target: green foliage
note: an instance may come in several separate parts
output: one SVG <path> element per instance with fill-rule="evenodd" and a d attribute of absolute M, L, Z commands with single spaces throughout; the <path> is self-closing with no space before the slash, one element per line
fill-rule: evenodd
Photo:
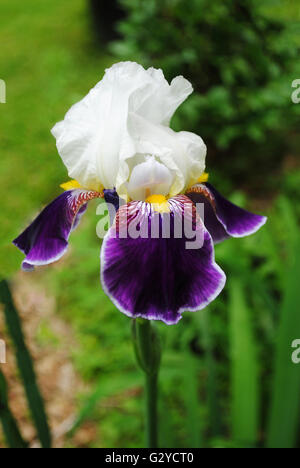
<path fill-rule="evenodd" d="M 236 441 L 249 447 L 254 447 L 257 441 L 259 422 L 259 399 L 258 374 L 258 366 L 255 341 L 245 295 L 243 283 L 237 278 L 233 278 L 228 285 L 230 297 L 229 307 L 230 317 L 231 368 L 232 404 L 231 412 L 232 434 Z"/>
<path fill-rule="evenodd" d="M 186 414 L 186 418 L 188 422 L 187 429 L 187 436 L 188 446 L 192 448 L 196 447 L 201 448 L 204 444 L 204 427 L 199 406 L 199 385 L 198 362 L 199 361 L 192 356 L 187 354 L 185 361 L 187 361 L 182 373 L 182 383 L 185 391 L 183 401 Z"/>
<path fill-rule="evenodd" d="M 160 445 L 166 447 L 245 447 L 264 446 L 270 433 L 269 413 L 271 400 L 278 390 L 273 375 L 278 326 L 284 316 L 294 331 L 284 343 L 283 357 L 279 371 L 285 373 L 291 358 L 291 338 L 295 339 L 300 336 L 300 328 L 295 320 L 298 301 L 293 297 L 292 307 L 282 309 L 282 298 L 291 286 L 286 273 L 290 266 L 289 258 L 295 254 L 294 245 L 298 235 L 299 214 L 287 196 L 296 196 L 296 185 L 290 185 L 286 176 L 286 196 L 280 196 L 270 212 L 269 222 L 262 231 L 249 238 L 229 240 L 216 247 L 216 259 L 228 275 L 228 282 L 225 291 L 208 309 L 194 314 L 186 313 L 179 324 L 173 327 L 158 324 L 163 346 L 163 355 L 160 376 Z M 80 347 L 74 351 L 75 363 L 87 380 L 94 383 L 94 390 L 89 394 L 81 396 L 79 413 L 73 434 L 85 420 L 99 421 L 101 433 L 101 446 L 143 447 L 143 414 L 142 393 L 143 383 L 135 365 L 128 318 L 119 313 L 102 293 L 98 281 L 99 266 L 96 254 L 100 247 L 94 237 L 94 206 L 89 211 L 81 227 L 72 238 L 73 253 L 62 268 L 47 271 L 45 281 L 50 278 L 58 301 L 58 310 L 73 324 Z M 288 398 L 278 398 L 279 414 L 276 425 L 282 414 L 290 414 L 289 405 L 297 405 L 300 392 L 291 389 Z M 294 440 L 298 433 L 292 418 L 288 417 Z M 237 193 L 232 201 L 242 205 L 245 199 Z M 282 446 L 281 432 L 279 428 L 275 446 Z M 291 371 L 294 376 L 300 372 L 297 365 Z M 283 386 L 284 391 L 288 392 L 288 387 Z"/>
<path fill-rule="evenodd" d="M 214 344 L 212 336 L 210 310 L 211 309 L 207 308 L 199 315 L 199 331 L 202 335 L 205 353 L 204 358 L 204 363 L 207 374 L 207 396 L 208 418 L 208 427 L 210 431 L 210 434 L 213 439 L 218 437 L 222 433 L 220 404 L 218 398 L 219 394 L 217 382 L 218 382 L 217 365 L 214 353 Z"/>
<path fill-rule="evenodd" d="M 299 302 L 300 253 L 300 248 L 298 226 L 290 224 L 293 218 L 289 217 L 290 256 L 289 268 L 285 270 L 286 275 L 284 280 L 285 288 L 283 300 L 280 313 L 280 321 L 276 343 L 276 356 L 271 409 L 270 414 L 268 438 L 267 443 L 269 448 L 293 448 L 297 441 L 299 425 L 300 403 L 300 373 L 298 367 L 291 361 L 291 345 L 294 340 L 299 337 L 300 325 Z M 285 208 L 289 209 L 289 205 L 283 200 Z M 286 209 L 285 212 L 290 213 Z"/>
<path fill-rule="evenodd" d="M 7 443 L 10 448 L 27 448 L 27 443 L 23 439 L 19 429 L 16 421 L 10 409 L 8 401 L 7 384 L 4 375 L 0 369 L 0 418 Z"/>
<path fill-rule="evenodd" d="M 9 287 L 6 281 L 0 281 L 0 301 L 4 306 L 4 311 L 6 323 L 9 332 L 15 347 L 16 357 L 17 362 L 22 379 L 26 395 L 33 419 L 41 444 L 43 448 L 51 448 L 51 437 L 44 406 L 44 403 L 37 384 L 32 359 L 25 343 L 19 316 L 12 299 Z"/>
<path fill-rule="evenodd" d="M 119 0 L 128 12 L 128 17 L 120 23 L 119 29 L 124 39 L 114 43 L 111 50 L 121 59 L 138 60 L 146 66 L 162 68 L 169 80 L 181 74 L 193 83 L 195 92 L 182 107 L 173 119 L 175 129 L 185 129 L 200 133 L 212 151 L 216 149 L 227 152 L 231 159 L 218 160 L 218 165 L 232 177 L 243 175 L 249 179 L 249 169 L 255 170 L 257 164 L 266 169 L 282 155 L 282 150 L 287 141 L 288 132 L 300 122 L 300 107 L 291 103 L 292 81 L 300 76 L 298 56 L 300 48 L 300 43 L 293 40 L 298 34 L 293 28 L 296 23 L 271 15 L 275 0 L 234 0 L 214 2 L 207 0 Z M 244 162 L 247 155 L 252 159 Z"/>
<path fill-rule="evenodd" d="M 290 105 L 290 82 L 297 77 L 295 54 L 300 43 L 294 23 L 291 32 L 282 30 L 282 16 L 296 18 L 297 2 L 262 1 L 262 13 L 255 5 L 252 11 L 260 31 L 254 30 L 247 19 L 238 22 L 237 2 L 127 0 L 129 19 L 121 27 L 126 40 L 117 45 L 120 56 L 164 68 L 169 79 L 178 74 L 185 74 L 195 86 L 196 91 L 173 122 L 175 128 L 194 130 L 208 140 L 211 149 L 229 147 L 224 164 L 221 157 L 214 167 L 213 182 L 226 195 L 230 194 L 232 175 L 246 171 L 248 189 L 257 179 L 263 193 L 267 184 L 273 187 L 272 198 L 264 200 L 260 212 L 269 211 L 269 221 L 263 230 L 250 238 L 230 240 L 216 247 L 216 259 L 227 273 L 229 281 L 223 293 L 208 309 L 194 314 L 186 312 L 180 323 L 173 327 L 158 324 L 163 346 L 162 368 L 160 375 L 160 443 L 162 447 L 184 447 L 297 446 L 299 438 L 299 365 L 291 365 L 291 339 L 300 338 L 297 289 L 299 263 L 296 245 L 299 234 L 300 205 L 300 173 L 297 167 L 281 172 L 270 148 L 281 148 L 277 141 L 293 123 L 300 107 Z M 7 81 L 8 103 L 0 107 L 0 160 L 1 202 L 0 275 L 8 276 L 18 269 L 22 257 L 10 242 L 43 205 L 60 193 L 58 187 L 67 177 L 49 131 L 52 124 L 61 119 L 70 105 L 78 101 L 101 76 L 114 59 L 91 45 L 85 0 L 52 0 L 51 4 L 29 0 L 20 15 L 20 0 L 3 0 L 1 5 L 0 36 L 1 77 Z M 90 390 L 78 396 L 78 415 L 72 434 L 87 420 L 96 425 L 98 433 L 90 447 L 143 447 L 143 381 L 135 363 L 130 332 L 130 320 L 118 312 L 102 291 L 99 279 L 99 253 L 101 244 L 95 233 L 96 219 L 96 203 L 92 203 L 80 227 L 72 236 L 69 254 L 57 265 L 38 270 L 33 278 L 55 296 L 59 316 L 70 323 L 76 345 L 72 351 L 73 363 Z M 22 440 L 9 408 L 5 382 L 0 374 L 1 415 L 9 445 L 23 445 Z M 56 340 L 43 321 L 37 339 L 58 346 L 62 337 Z M 245 198 L 236 194 L 232 200 L 245 205 Z M 266 177 L 260 178 L 263 164 L 267 167 Z M 250 157 L 245 157 L 254 144 L 256 149 Z M 258 137 L 267 140 L 265 144 L 255 143 Z M 298 155 L 299 147 L 296 143 L 293 153 Z M 13 310 L 8 319 L 15 321 Z M 210 151 L 210 161 L 214 160 L 214 152 Z M 268 173 L 275 168 L 278 176 Z M 259 160 L 259 154 L 266 149 L 264 156 Z M 13 324 L 14 334 L 19 327 Z"/>

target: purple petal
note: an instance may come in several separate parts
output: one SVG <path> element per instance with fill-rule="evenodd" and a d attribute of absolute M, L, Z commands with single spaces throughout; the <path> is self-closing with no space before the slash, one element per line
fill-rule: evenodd
<path fill-rule="evenodd" d="M 114 189 L 104 189 L 103 194 L 104 192 L 104 198 L 107 205 L 110 217 L 111 224 L 113 224 L 115 217 L 116 214 L 120 207 L 121 206 L 125 204 L 125 201 L 121 198 L 119 196 L 116 190 Z"/>
<path fill-rule="evenodd" d="M 220 242 L 230 237 L 242 237 L 253 234 L 261 228 L 267 221 L 266 217 L 251 213 L 235 205 L 226 199 L 210 184 L 199 184 L 194 186 L 185 194 L 192 200 L 194 204 L 204 204 L 204 222 L 207 229 L 211 235 L 215 243 Z"/>
<path fill-rule="evenodd" d="M 78 212 L 74 220 L 71 231 L 77 230 L 76 229 L 80 223 L 82 217 L 85 213 L 87 209 L 87 203 L 85 203 L 78 211 Z"/>
<path fill-rule="evenodd" d="M 12 242 L 26 255 L 26 257 L 21 267 L 26 271 L 32 271 L 35 266 L 52 263 L 60 259 L 64 254 L 68 247 L 68 241 L 70 234 L 77 226 L 86 209 L 86 205 L 88 201 L 94 198 L 102 197 L 102 195 L 96 192 L 79 189 L 65 192 L 48 205 L 25 231 L 16 239 Z"/>
<path fill-rule="evenodd" d="M 34 266 L 29 264 L 24 261 L 22 264 L 22 270 L 27 272 L 31 272 L 34 271 Z"/>
<path fill-rule="evenodd" d="M 121 205 L 125 203 L 119 196 L 116 190 L 114 189 L 104 189 L 104 198 L 106 203 L 108 204 L 112 204 L 115 208 L 116 212 L 118 211 Z"/>
<path fill-rule="evenodd" d="M 140 317 L 151 320 L 160 320 L 168 324 L 176 324 L 181 318 L 182 311 L 196 311 L 205 307 L 219 295 L 225 284 L 226 279 L 225 275 L 215 262 L 213 242 L 205 228 L 193 205 L 187 197 L 180 196 L 170 200 L 171 215 L 154 212 L 150 204 L 139 202 L 133 202 L 124 206 L 119 211 L 115 222 L 104 239 L 101 257 L 101 273 L 104 290 L 118 308 L 125 314 L 135 318 Z M 191 241 L 192 237 L 185 234 L 179 238 L 177 229 L 180 225 L 183 232 L 185 219 L 190 215 L 191 209 L 194 222 L 193 228 L 201 240 L 201 248 L 195 249 L 187 249 L 187 242 Z M 140 232 L 140 236 L 134 238 L 130 237 L 124 238 L 124 227 L 126 223 L 127 235 L 132 222 L 136 223 Z M 158 236 L 150 236 L 153 225 L 159 225 Z M 170 234 L 167 239 L 168 227 L 170 227 Z"/>

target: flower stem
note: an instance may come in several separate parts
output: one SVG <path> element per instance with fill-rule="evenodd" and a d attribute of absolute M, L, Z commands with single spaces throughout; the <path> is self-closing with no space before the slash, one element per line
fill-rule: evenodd
<path fill-rule="evenodd" d="M 147 448 L 158 448 L 158 426 L 157 409 L 158 387 L 158 378 L 161 356 L 161 348 L 159 338 L 151 322 L 147 320 L 139 319 L 133 321 L 133 341 L 138 364 L 139 366 L 145 374 L 145 399 L 146 435 Z"/>
<path fill-rule="evenodd" d="M 146 438 L 147 448 L 158 448 L 158 424 L 157 411 L 158 383 L 158 374 L 150 375 L 146 374 Z"/>

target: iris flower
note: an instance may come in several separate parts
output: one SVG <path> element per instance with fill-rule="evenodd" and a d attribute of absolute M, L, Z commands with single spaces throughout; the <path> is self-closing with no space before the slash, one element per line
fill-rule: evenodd
<path fill-rule="evenodd" d="M 221 293 L 227 278 L 215 261 L 214 244 L 231 237 L 242 237 L 254 233 L 266 222 L 266 218 L 246 211 L 226 200 L 208 181 L 208 176 L 205 172 L 206 146 L 198 135 L 184 131 L 176 132 L 170 128 L 170 121 L 175 111 L 193 91 L 191 84 L 180 75 L 168 84 L 161 70 L 151 68 L 147 70 L 133 62 L 118 63 L 107 70 L 104 77 L 85 98 L 71 108 L 63 121 L 55 125 L 52 131 L 57 143 L 57 148 L 72 180 L 62 186 L 66 191 L 53 201 L 13 243 L 27 256 L 21 266 L 27 271 L 59 260 L 67 250 L 70 233 L 77 227 L 90 199 L 101 198 L 116 207 L 116 216 L 104 239 L 101 254 L 101 279 L 104 290 L 120 311 L 131 317 L 162 321 L 169 325 L 180 321 L 183 311 L 197 311 L 205 307 Z M 182 236 L 178 234 L 178 226 L 183 227 L 188 218 L 191 223 L 194 235 L 201 234 L 201 246 L 186 248 L 191 239 L 182 228 Z M 135 235 L 123 236 L 122 231 L 134 224 Z M 197 204 L 204 207 L 202 215 L 196 208 Z M 157 236 L 152 235 L 153 225 L 157 226 Z"/>

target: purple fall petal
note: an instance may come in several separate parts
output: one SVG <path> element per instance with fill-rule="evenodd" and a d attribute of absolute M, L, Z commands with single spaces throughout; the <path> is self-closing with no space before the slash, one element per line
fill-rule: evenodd
<path fill-rule="evenodd" d="M 33 222 L 18 238 L 13 241 L 14 245 L 20 249 L 26 256 L 22 266 L 25 271 L 32 271 L 35 266 L 44 265 L 55 262 L 63 256 L 68 247 L 68 241 L 70 234 L 78 225 L 81 217 L 85 212 L 87 202 L 94 198 L 102 197 L 102 195 L 96 192 L 79 189 L 65 192 L 48 205 Z"/>
<path fill-rule="evenodd" d="M 85 213 L 87 209 L 88 204 L 86 202 L 78 211 L 77 215 L 75 217 L 72 227 L 71 231 L 73 232 L 77 228 L 80 223 L 82 217 Z"/>
<path fill-rule="evenodd" d="M 220 242 L 230 237 L 242 237 L 253 234 L 261 228 L 266 222 L 268 218 L 251 213 L 235 205 L 223 197 L 212 185 L 208 184 L 199 184 L 194 186 L 185 194 L 192 200 L 194 204 L 204 204 L 204 222 L 207 229 L 210 233 L 215 243 Z"/>
<path fill-rule="evenodd" d="M 225 284 L 226 279 L 225 275 L 215 262 L 213 242 L 189 199 L 183 195 L 170 200 L 171 215 L 154 212 L 150 204 L 139 202 L 133 202 L 120 209 L 114 224 L 107 234 L 103 244 L 101 258 L 101 273 L 104 290 L 118 308 L 125 314 L 133 318 L 141 317 L 147 319 L 160 320 L 168 324 L 176 324 L 181 318 L 182 311 L 196 311 L 205 307 L 219 295 Z M 194 219 L 194 229 L 202 240 L 201 248 L 189 250 L 186 243 L 192 239 L 185 236 L 178 237 L 177 226 L 183 227 L 186 217 L 190 216 L 191 212 Z M 135 223 L 140 232 L 140 236 L 123 238 L 125 224 L 127 229 L 131 222 Z M 153 225 L 159 226 L 157 238 L 150 237 L 150 232 Z M 169 225 L 171 235 L 166 239 Z"/>

